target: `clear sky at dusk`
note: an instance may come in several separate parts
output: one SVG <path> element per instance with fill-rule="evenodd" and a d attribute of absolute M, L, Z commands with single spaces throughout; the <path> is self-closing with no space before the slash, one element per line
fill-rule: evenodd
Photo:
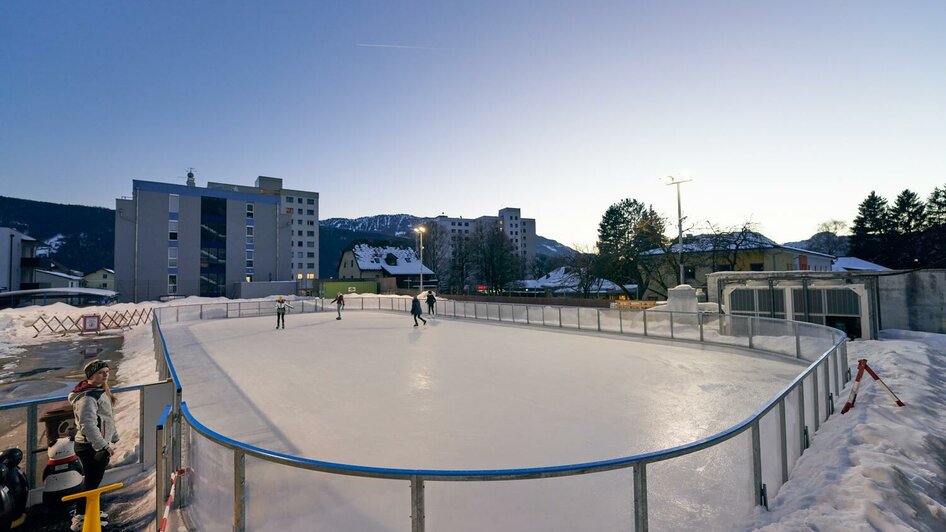
<path fill-rule="evenodd" d="M 189 165 L 197 168 L 198 185 L 208 180 L 251 184 L 258 175 L 282 177 L 287 187 L 321 192 L 320 218 L 396 213 L 477 217 L 511 205 L 537 220 L 538 233 L 566 244 L 593 244 L 601 216 L 609 205 L 629 196 L 651 204 L 676 224 L 676 196 L 659 178 L 689 170 L 695 181 L 683 185 L 683 209 L 689 221 L 736 225 L 751 218 L 766 235 L 781 242 L 810 237 L 818 223 L 834 217 L 851 223 L 858 205 L 872 189 L 891 200 L 906 187 L 924 197 L 946 180 L 946 2 L 833 1 L 823 2 L 575 2 L 571 1 L 341 2 L 41 2 L 10 0 L 0 3 L 0 195 L 48 201 L 114 207 L 114 198 L 131 194 L 131 179 L 177 182 Z"/>

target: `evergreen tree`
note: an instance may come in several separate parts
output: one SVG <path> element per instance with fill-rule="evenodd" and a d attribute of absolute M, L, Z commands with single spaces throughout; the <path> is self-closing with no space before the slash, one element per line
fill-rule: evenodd
<path fill-rule="evenodd" d="M 641 252 L 660 247 L 664 242 L 665 222 L 651 207 L 633 199 L 625 199 L 610 206 L 603 215 L 598 230 L 598 246 L 602 276 L 622 286 L 629 284 L 644 285 L 639 266 Z M 625 288 L 626 296 L 631 296 Z"/>
<path fill-rule="evenodd" d="M 933 227 L 946 225 L 946 185 L 935 188 L 930 195 L 926 203 L 927 227 Z"/>
<path fill-rule="evenodd" d="M 850 251 L 852 255 L 871 261 L 881 263 L 888 262 L 889 254 L 885 248 L 890 231 L 891 225 L 889 209 L 886 199 L 872 191 L 868 197 L 859 204 L 857 216 L 854 220 L 850 245 Z"/>
<path fill-rule="evenodd" d="M 922 230 L 926 225 L 926 207 L 917 194 L 905 188 L 897 197 L 894 204 L 890 209 L 890 218 L 892 225 L 893 232 L 902 235 L 912 235 Z"/>

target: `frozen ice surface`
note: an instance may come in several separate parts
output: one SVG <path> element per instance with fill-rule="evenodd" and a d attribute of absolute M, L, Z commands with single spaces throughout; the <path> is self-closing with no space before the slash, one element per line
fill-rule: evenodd
<path fill-rule="evenodd" d="M 491 469 L 547 466 L 608 459 L 680 445 L 712 435 L 745 419 L 798 375 L 804 367 L 792 360 L 688 343 L 668 343 L 545 328 L 440 318 L 416 329 L 408 314 L 357 310 L 336 321 L 333 313 L 289 314 L 285 330 L 276 330 L 273 316 L 163 324 L 167 342 L 184 387 L 184 398 L 197 419 L 224 435 L 262 447 L 326 461 L 381 467 L 439 469 Z M 530 481 L 470 483 L 426 482 L 428 525 L 455 530 L 557 530 L 626 528 L 633 511 L 629 469 L 610 473 Z M 409 530 L 410 493 L 409 482 L 351 478 L 312 472 L 288 472 L 285 467 L 247 459 L 248 522 L 300 531 L 318 521 L 327 529 Z M 675 466 L 670 461 L 660 467 L 668 483 L 652 476 L 651 502 L 655 510 L 675 500 L 674 490 L 684 489 L 695 468 L 710 466 L 714 477 L 749 460 L 742 442 L 715 451 L 700 453 Z M 694 483 L 709 502 L 696 516 L 711 524 L 735 517 L 721 509 L 730 497 L 752 499 L 741 477 L 732 487 L 725 476 Z M 227 450 L 204 449 L 204 456 L 223 454 L 216 461 L 226 462 Z"/>

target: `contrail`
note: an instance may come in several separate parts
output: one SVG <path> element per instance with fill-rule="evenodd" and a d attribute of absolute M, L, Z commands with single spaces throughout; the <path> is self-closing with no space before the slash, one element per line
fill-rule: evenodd
<path fill-rule="evenodd" d="M 357 43 L 356 46 L 361 47 L 391 48 L 400 49 L 432 50 L 438 50 L 438 48 L 417 46 L 383 44 Z"/>

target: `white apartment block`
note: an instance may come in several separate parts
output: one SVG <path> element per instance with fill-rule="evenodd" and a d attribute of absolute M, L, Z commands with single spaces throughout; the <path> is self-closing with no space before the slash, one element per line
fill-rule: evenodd
<path fill-rule="evenodd" d="M 456 237 L 468 237 L 474 233 L 477 227 L 494 227 L 499 229 L 509 241 L 518 256 L 522 258 L 530 265 L 535 259 L 536 245 L 535 219 L 521 218 L 521 210 L 517 208 L 503 208 L 498 212 L 498 216 L 483 216 L 473 219 L 455 218 L 442 215 L 433 219 L 430 223 L 437 223 L 443 232 L 450 235 L 450 242 Z"/>
<path fill-rule="evenodd" d="M 319 196 L 318 192 L 282 189 L 282 207 L 291 220 L 291 271 L 294 279 L 305 282 L 300 284 L 312 283 L 319 278 Z"/>

